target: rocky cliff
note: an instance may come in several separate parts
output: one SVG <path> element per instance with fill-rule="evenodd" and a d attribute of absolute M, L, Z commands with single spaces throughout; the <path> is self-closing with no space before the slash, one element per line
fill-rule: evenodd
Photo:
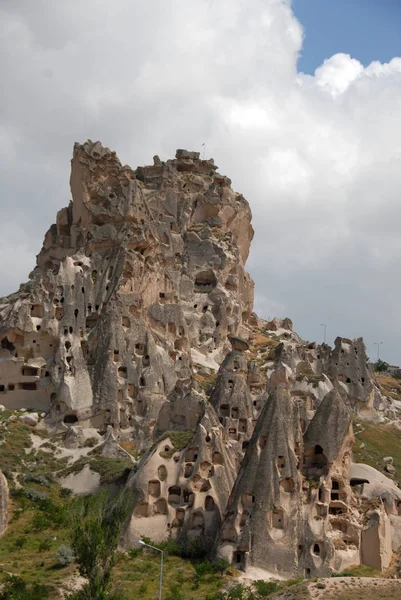
<path fill-rule="evenodd" d="M 201 160 L 198 153 L 177 150 L 176 158 L 133 170 L 97 141 L 74 146 L 71 175 L 72 202 L 57 214 L 56 224 L 49 228 L 29 281 L 9 297 L 0 299 L 0 399 L 7 410 L 29 409 L 46 414 L 39 426 L 63 438 L 66 447 L 80 447 L 92 439 L 105 457 L 127 454 L 118 444 L 129 444 L 137 459 L 125 484 L 135 492 L 135 506 L 126 537 L 127 545 L 144 535 L 160 540 L 172 538 L 181 543 L 200 543 L 210 554 L 223 555 L 240 568 L 256 567 L 279 576 L 326 576 L 349 565 L 363 563 L 384 570 L 400 537 L 401 492 L 395 483 L 375 471 L 367 471 L 353 462 L 353 417 L 400 423 L 397 406 L 384 394 L 367 364 L 363 341 L 337 338 L 334 347 L 305 342 L 293 331 L 290 319 L 263 321 L 253 313 L 253 283 L 244 268 L 253 234 L 250 208 L 244 197 L 232 190 L 229 178 L 219 174 L 213 160 Z M 6 483 L 0 489 L 0 515 L 4 515 Z M 35 427 L 38 417 L 24 421 Z"/>
<path fill-rule="evenodd" d="M 229 178 L 219 175 L 212 160 L 200 160 L 198 154 L 179 150 L 175 159 L 164 163 L 155 157 L 153 166 L 133 170 L 122 165 L 114 152 L 90 141 L 83 145 L 75 144 L 71 174 L 72 203 L 58 212 L 56 224 L 49 229 L 30 280 L 15 294 L 0 301 L 0 390 L 2 402 L 7 408 L 29 407 L 49 412 L 48 422 L 93 426 L 103 430 L 109 425 L 135 439 L 139 451 L 151 443 L 154 428 L 193 428 L 199 416 L 198 399 L 189 392 L 193 365 L 218 366 L 230 346 L 227 336 L 239 334 L 247 337 L 253 302 L 253 282 L 244 269 L 253 233 L 249 205 L 241 195 L 231 191 Z M 179 402 L 190 403 L 191 410 L 182 411 Z"/>
<path fill-rule="evenodd" d="M 7 480 L 0 470 L 0 537 L 4 533 L 7 527 L 8 519 L 8 504 L 9 496 Z"/>

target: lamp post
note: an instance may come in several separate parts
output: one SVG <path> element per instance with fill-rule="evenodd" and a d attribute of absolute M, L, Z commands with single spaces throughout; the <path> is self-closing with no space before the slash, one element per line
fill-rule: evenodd
<path fill-rule="evenodd" d="M 144 546 L 146 546 L 152 549 L 157 551 L 161 553 L 160 572 L 159 593 L 159 600 L 162 600 L 162 592 L 163 572 L 163 551 L 153 546 L 148 544 L 141 540 L 138 540 L 138 543 Z"/>
<path fill-rule="evenodd" d="M 377 345 L 377 361 L 379 360 L 380 356 L 380 345 L 384 344 L 382 343 L 384 342 L 374 342 L 375 345 Z"/>
<path fill-rule="evenodd" d="M 324 327 L 324 344 L 326 344 L 326 335 L 327 325 L 325 324 L 321 324 L 322 327 Z"/>

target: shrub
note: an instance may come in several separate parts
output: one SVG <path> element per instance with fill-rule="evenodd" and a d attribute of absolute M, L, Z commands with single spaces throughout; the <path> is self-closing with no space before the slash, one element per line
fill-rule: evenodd
<path fill-rule="evenodd" d="M 15 540 L 14 545 L 15 547 L 21 549 L 25 545 L 27 541 L 27 537 L 24 535 L 19 537 Z"/>
<path fill-rule="evenodd" d="M 39 549 L 39 552 L 44 552 L 50 550 L 51 546 L 51 542 L 49 539 L 45 539 L 45 540 L 40 541 L 38 549 Z"/>
<path fill-rule="evenodd" d="M 24 482 L 31 482 L 36 483 L 40 485 L 42 485 L 46 487 L 50 487 L 50 483 L 49 479 L 42 475 L 24 474 L 23 477 Z"/>
<path fill-rule="evenodd" d="M 4 585 L 0 593 L 0 600 L 46 600 L 49 596 L 49 591 L 47 586 L 36 583 L 29 585 L 24 580 L 17 576 L 11 575 L 6 578 Z"/>
<path fill-rule="evenodd" d="M 49 528 L 51 524 L 47 517 L 41 512 L 37 512 L 34 516 L 32 522 L 32 526 L 35 531 L 43 531 Z"/>
<path fill-rule="evenodd" d="M 61 545 L 60 545 L 57 551 L 56 558 L 57 565 L 62 566 L 60 567 L 65 567 L 71 564 L 74 560 L 74 555 L 72 549 L 68 546 L 67 546 L 63 544 Z"/>
<path fill-rule="evenodd" d="M 278 591 L 282 588 L 277 582 L 273 581 L 256 580 L 253 584 L 257 592 L 262 598 L 266 597 L 270 594 Z"/>
<path fill-rule="evenodd" d="M 87 578 L 88 582 L 78 591 L 69 596 L 69 600 L 116 600 L 122 596 L 111 592 L 111 573 L 120 556 L 118 552 L 118 543 L 122 529 L 131 513 L 133 497 L 125 491 L 118 494 L 105 490 L 94 496 L 83 496 L 75 498 L 70 507 L 70 536 L 71 544 L 81 575 Z"/>
<path fill-rule="evenodd" d="M 184 600 L 184 597 L 182 593 L 179 585 L 175 584 L 173 584 L 170 588 L 170 592 L 167 597 L 167 600 Z"/>
<path fill-rule="evenodd" d="M 30 487 L 25 489 L 25 494 L 28 499 L 34 502 L 42 501 L 46 499 L 46 494 L 35 489 L 36 488 L 30 488 Z"/>

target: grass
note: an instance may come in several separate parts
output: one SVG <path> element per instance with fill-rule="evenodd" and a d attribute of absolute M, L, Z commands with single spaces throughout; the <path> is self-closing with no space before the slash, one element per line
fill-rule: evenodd
<path fill-rule="evenodd" d="M 59 474 L 60 476 L 65 477 L 73 473 L 79 473 L 87 464 L 90 465 L 91 470 L 100 474 L 100 484 L 120 483 L 124 483 L 126 480 L 129 473 L 133 466 L 132 462 L 129 458 L 125 459 L 121 458 L 110 458 L 102 457 L 94 453 L 89 453 L 88 455 L 79 459 L 69 466 L 63 469 Z"/>
<path fill-rule="evenodd" d="M 163 450 L 159 453 L 161 457 L 167 459 L 171 458 L 175 452 L 184 449 L 192 439 L 195 434 L 191 431 L 183 430 L 185 431 L 168 431 L 164 432 L 154 445 L 154 447 L 162 441 L 166 439 L 170 439 L 172 446 L 169 450 Z"/>
<path fill-rule="evenodd" d="M 209 375 L 200 374 L 199 372 L 193 375 L 196 382 L 200 385 L 201 388 L 205 393 L 208 398 L 212 392 L 217 380 L 217 373 L 212 373 Z"/>
<path fill-rule="evenodd" d="M 175 593 L 178 600 L 196 600 L 204 599 L 209 594 L 215 593 L 227 582 L 227 578 L 214 574 L 207 574 L 199 578 L 194 563 L 176 556 L 167 555 L 164 560 L 163 579 L 163 598 L 167 599 L 171 594 L 174 599 L 174 587 L 179 586 Z M 126 595 L 127 599 L 153 600 L 157 597 L 160 571 L 160 557 L 151 551 L 145 551 L 132 558 L 125 556 L 115 568 L 113 579 L 121 583 L 121 589 Z"/>
<path fill-rule="evenodd" d="M 382 424 L 375 424 L 364 422 L 357 420 L 357 422 L 362 424 L 362 429 L 354 426 L 355 436 L 355 442 L 353 452 L 355 462 L 367 464 L 377 469 L 389 477 L 389 474 L 384 469 L 383 457 L 392 456 L 394 460 L 393 465 L 401 475 L 401 431 L 390 425 Z"/>
<path fill-rule="evenodd" d="M 0 416 L 0 467 L 7 478 L 10 487 L 14 486 L 12 474 L 16 475 L 19 480 L 25 474 L 43 475 L 54 474 L 67 464 L 67 458 L 60 459 L 55 457 L 54 453 L 44 452 L 43 450 L 31 451 L 32 445 L 31 435 L 32 429 L 27 425 L 18 420 L 8 423 L 5 422 L 11 414 L 9 411 L 4 411 Z"/>
<path fill-rule="evenodd" d="M 357 566 L 350 567 L 341 572 L 335 574 L 334 577 L 381 577 L 381 572 L 377 570 L 372 567 L 364 565 L 355 565 Z"/>
<path fill-rule="evenodd" d="M 68 545 L 68 534 L 65 526 L 52 522 L 51 515 L 48 515 L 42 503 L 29 500 L 19 491 L 17 498 L 13 493 L 9 506 L 11 518 L 6 532 L 0 542 L 0 580 L 3 580 L 7 573 L 12 573 L 20 576 L 26 581 L 44 584 L 50 587 L 51 598 L 58 598 L 57 590 L 64 579 L 72 573 L 74 569 L 72 565 L 63 569 L 56 568 L 56 554 L 59 546 L 64 543 Z M 51 500 L 50 506 L 56 510 L 60 505 L 66 506 L 66 499 L 61 496 L 61 489 L 59 485 L 54 483 L 47 488 L 33 483 L 29 483 L 30 488 L 46 494 L 48 500 Z"/>
<path fill-rule="evenodd" d="M 385 394 L 396 400 L 401 400 L 401 380 L 393 377 L 376 373 L 376 379 L 381 386 Z"/>

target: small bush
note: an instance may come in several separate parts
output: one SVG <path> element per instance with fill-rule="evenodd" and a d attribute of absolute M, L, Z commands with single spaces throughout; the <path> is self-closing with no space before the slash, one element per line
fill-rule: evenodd
<path fill-rule="evenodd" d="M 60 567 L 65 567 L 71 564 L 74 560 L 74 555 L 72 550 L 70 547 L 63 544 L 64 545 L 60 545 L 57 551 L 56 558 L 57 565 L 62 566 Z"/>
<path fill-rule="evenodd" d="M 30 488 L 30 487 L 25 489 L 25 494 L 28 499 L 34 502 L 42 501 L 46 499 L 46 494 L 35 489 L 36 488 Z"/>
<path fill-rule="evenodd" d="M 181 590 L 179 585 L 175 584 L 170 587 L 169 593 L 170 592 L 167 596 L 167 600 L 184 600 L 184 597 Z"/>
<path fill-rule="evenodd" d="M 42 485 L 46 487 L 50 487 L 50 480 L 44 476 L 41 475 L 25 474 L 24 473 L 23 478 L 24 482 L 31 482 L 36 483 L 40 485 Z"/>
<path fill-rule="evenodd" d="M 43 531 L 47 529 L 51 526 L 51 524 L 48 518 L 41 512 L 37 512 L 34 516 L 32 522 L 32 526 L 35 531 Z"/>
<path fill-rule="evenodd" d="M 49 539 L 45 539 L 45 540 L 40 541 L 38 549 L 39 549 L 39 552 L 45 552 L 51 549 L 51 542 Z"/>
<path fill-rule="evenodd" d="M 4 585 L 0 593 L 0 600 L 46 600 L 49 596 L 49 590 L 47 586 L 36 583 L 29 585 L 22 579 L 17 576 L 11 575 L 6 578 Z"/>
<path fill-rule="evenodd" d="M 253 584 L 257 592 L 262 598 L 266 597 L 271 594 L 280 590 L 281 586 L 277 582 L 273 581 L 256 580 Z"/>
<path fill-rule="evenodd" d="M 19 549 L 23 548 L 27 541 L 27 539 L 26 535 L 24 535 L 17 538 L 14 543 L 14 546 Z"/>

